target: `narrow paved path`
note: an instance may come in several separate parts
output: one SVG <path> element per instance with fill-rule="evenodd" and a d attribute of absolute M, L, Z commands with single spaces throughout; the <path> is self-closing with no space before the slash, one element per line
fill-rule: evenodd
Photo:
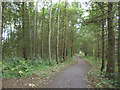
<path fill-rule="evenodd" d="M 90 67 L 86 62 L 79 58 L 79 56 L 76 56 L 76 58 L 78 61 L 78 63 L 68 68 L 67 68 L 60 72 L 55 75 L 52 79 L 52 81 L 51 79 L 47 85 L 43 85 L 43 88 L 86 88 L 87 85 L 85 80 L 84 79 L 85 74 L 87 73 L 90 68 Z"/>

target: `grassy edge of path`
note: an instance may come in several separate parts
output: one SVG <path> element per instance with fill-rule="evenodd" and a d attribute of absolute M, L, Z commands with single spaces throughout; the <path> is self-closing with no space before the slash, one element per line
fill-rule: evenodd
<path fill-rule="evenodd" d="M 13 78 L 5 79 L 4 77 L 2 85 L 3 83 L 3 88 L 35 88 L 40 87 L 43 83 L 46 84 L 47 84 L 46 81 L 48 79 L 51 77 L 52 77 L 58 72 L 59 72 L 64 69 L 70 66 L 75 64 L 76 62 L 77 64 L 77 61 L 74 55 L 73 57 L 67 58 L 65 62 L 61 63 L 57 64 L 59 65 L 56 64 L 52 66 L 47 66 L 44 68 L 38 68 L 35 70 L 34 68 L 34 71 L 30 72 L 33 74 L 29 76 L 28 76 L 24 78 L 25 77 L 17 78 Z"/>
<path fill-rule="evenodd" d="M 99 61 L 94 58 L 95 57 L 87 56 L 89 57 L 84 56 L 80 56 L 80 58 L 87 62 L 91 67 L 90 71 L 86 74 L 88 75 L 85 75 L 85 78 L 88 85 L 86 86 L 89 88 L 119 88 L 117 84 L 116 85 L 116 81 L 110 80 L 109 79 L 105 77 L 105 71 L 101 72 L 100 69 L 100 65 Z"/>

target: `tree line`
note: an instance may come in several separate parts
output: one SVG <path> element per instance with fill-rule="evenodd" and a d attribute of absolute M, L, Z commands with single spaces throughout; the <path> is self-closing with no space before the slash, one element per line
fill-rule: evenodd
<path fill-rule="evenodd" d="M 25 58 L 25 60 L 30 59 L 34 59 L 38 57 L 40 57 L 44 59 L 49 58 L 49 62 L 51 66 L 51 58 L 56 60 L 57 64 L 66 60 L 66 57 L 71 56 L 71 58 L 76 50 L 76 45 L 74 45 L 74 41 L 75 41 L 78 34 L 77 29 L 75 25 L 77 25 L 77 19 L 81 17 L 77 17 L 77 16 L 81 16 L 83 11 L 82 10 L 79 6 L 78 3 L 73 3 L 70 5 L 66 0 L 63 2 L 59 1 L 59 3 L 52 3 L 52 1 L 46 2 L 48 3 L 42 2 L 2 2 L 2 23 L 1 27 L 2 43 L 2 54 L 3 58 L 16 56 Z M 75 19 L 71 21 L 71 17 Z M 76 15 L 73 14 L 76 13 Z"/>

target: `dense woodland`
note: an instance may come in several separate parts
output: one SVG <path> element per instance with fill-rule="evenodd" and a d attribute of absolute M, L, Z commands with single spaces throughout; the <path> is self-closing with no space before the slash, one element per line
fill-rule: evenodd
<path fill-rule="evenodd" d="M 5 72 L 6 74 L 6 70 L 10 70 L 9 64 L 5 64 L 12 61 L 17 60 L 22 58 L 24 62 L 25 61 L 30 61 L 34 64 L 34 61 L 39 59 L 46 62 L 51 66 L 55 63 L 57 63 L 55 64 L 63 63 L 68 59 L 66 58 L 72 57 L 77 54 L 85 55 L 86 57 L 91 56 L 95 58 L 99 63 L 100 67 L 99 69 L 100 71 L 105 73 L 105 76 L 109 78 L 109 79 L 114 78 L 117 80 L 117 84 L 120 80 L 120 2 L 91 2 L 91 1 L 83 3 L 80 2 L 75 2 L 69 3 L 67 0 L 63 1 L 59 0 L 57 3 L 53 3 L 52 0 L 51 1 L 35 2 L 2 2 L 2 21 L 1 25 L 2 49 L 3 71 L 3 76 Z M 81 6 L 84 4 L 87 8 L 88 5 L 90 7 L 86 9 Z M 86 12 L 89 15 L 85 15 Z M 11 68 L 15 67 L 13 65 Z"/>

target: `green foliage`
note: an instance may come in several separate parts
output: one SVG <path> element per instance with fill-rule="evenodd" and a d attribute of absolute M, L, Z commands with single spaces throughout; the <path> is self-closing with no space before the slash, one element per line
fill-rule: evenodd
<path fill-rule="evenodd" d="M 114 74 L 115 78 L 114 76 L 114 79 L 109 79 L 108 76 L 105 71 L 101 72 L 100 70 L 100 66 L 101 64 L 98 60 L 91 56 L 86 57 L 84 56 L 80 57 L 82 58 L 88 62 L 88 64 L 89 62 L 91 66 L 91 70 L 88 72 L 89 84 L 97 88 L 113 88 L 120 87 L 119 82 L 118 84 L 119 81 L 117 77 L 118 77 L 118 73 L 116 71 Z"/>
<path fill-rule="evenodd" d="M 69 58 L 67 58 L 67 61 L 63 63 L 59 63 L 59 65 L 57 65 L 55 60 L 52 60 L 52 63 L 53 67 L 50 67 L 49 65 L 49 61 L 48 59 L 44 60 L 39 57 L 38 58 L 34 58 L 34 60 L 31 60 L 27 59 L 29 60 L 24 60 L 24 58 L 16 57 L 12 57 L 14 58 L 7 58 L 3 60 L 2 67 L 2 77 L 4 78 L 8 78 L 6 79 L 11 78 L 24 78 L 28 76 L 33 74 L 33 73 L 37 75 L 38 76 L 42 77 L 46 77 L 50 75 L 51 73 L 44 72 L 47 70 L 48 72 L 50 68 L 52 73 L 53 72 L 57 71 L 60 67 L 64 67 L 64 64 L 66 64 L 70 62 L 70 63 L 74 63 L 75 61 L 75 59 Z M 42 76 L 40 73 L 43 71 Z"/>
<path fill-rule="evenodd" d="M 9 58 L 9 61 L 8 59 L 6 63 L 6 60 L 3 60 L 3 69 L 2 67 L 3 74 L 3 78 L 13 78 L 18 77 L 16 78 L 25 77 L 32 74 L 31 72 L 33 72 L 31 71 L 39 67 L 40 64 L 43 64 L 43 60 L 40 58 L 39 58 L 35 60 L 25 60 L 22 58 L 16 57 L 12 57 L 14 58 Z"/>

